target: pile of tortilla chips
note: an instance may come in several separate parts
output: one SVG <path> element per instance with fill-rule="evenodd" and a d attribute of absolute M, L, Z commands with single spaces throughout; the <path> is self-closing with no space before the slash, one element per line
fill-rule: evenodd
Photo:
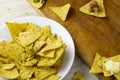
<path fill-rule="evenodd" d="M 119 72 L 120 68 L 120 64 L 119 66 L 120 63 L 120 55 L 115 56 L 107 58 L 103 57 L 101 57 L 97 52 L 91 68 L 90 73 L 103 73 L 105 77 L 109 77 L 113 75 L 115 76 L 117 80 L 120 80 L 120 70 Z M 114 70 L 119 68 L 119 70 L 117 72 L 113 71 L 115 72 L 111 72 L 111 71 L 107 69 L 106 64 L 109 62 L 111 62 L 115 64 L 115 65 L 108 66 L 110 67 L 110 68 Z M 116 67 L 116 63 L 119 63 L 117 66 Z"/>
<path fill-rule="evenodd" d="M 29 22 L 23 23 L 18 23 L 14 22 L 14 23 L 7 22 L 6 24 L 8 28 L 13 39 L 12 41 L 8 42 L 4 41 L 0 42 L 0 76 L 8 79 L 27 80 L 59 80 L 60 78 L 61 77 L 56 75 L 56 74 L 59 70 L 61 64 L 62 56 L 65 50 L 66 46 L 62 41 L 61 37 L 57 37 L 57 35 L 55 34 L 51 34 L 50 29 L 51 28 L 47 25 L 41 28 L 37 25 Z"/>

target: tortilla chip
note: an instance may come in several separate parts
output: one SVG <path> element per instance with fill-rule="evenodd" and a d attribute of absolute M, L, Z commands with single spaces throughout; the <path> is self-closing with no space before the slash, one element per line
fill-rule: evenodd
<path fill-rule="evenodd" d="M 46 43 L 47 42 L 43 41 L 37 40 L 34 44 L 33 49 L 35 53 L 39 51 Z"/>
<path fill-rule="evenodd" d="M 102 57 L 98 54 L 100 53 L 96 53 L 96 55 L 91 68 L 89 73 L 99 73 L 103 72 L 102 63 Z"/>
<path fill-rule="evenodd" d="M 59 80 L 60 78 L 60 76 L 52 75 L 49 76 L 43 80 Z"/>
<path fill-rule="evenodd" d="M 37 25 L 31 22 L 28 22 L 27 24 L 26 31 L 33 32 L 41 32 L 41 28 Z"/>
<path fill-rule="evenodd" d="M 0 76 L 1 76 L 8 79 L 16 79 L 19 75 L 17 68 L 9 69 L 11 70 L 6 70 L 2 68 L 0 68 Z"/>
<path fill-rule="evenodd" d="M 44 46 L 40 52 L 38 52 L 38 54 L 42 52 L 44 52 L 55 49 L 59 48 L 63 45 L 61 39 L 62 38 L 59 38 L 49 43 L 47 43 L 45 47 Z"/>
<path fill-rule="evenodd" d="M 11 62 L 13 63 L 7 64 L 2 64 L 1 66 L 2 68 L 7 70 L 11 69 L 15 67 L 15 63 Z"/>
<path fill-rule="evenodd" d="M 37 61 L 37 59 L 33 59 L 29 61 L 23 63 L 23 66 L 32 66 L 36 65 Z"/>
<path fill-rule="evenodd" d="M 74 77 L 73 75 L 72 80 L 85 80 L 85 79 L 80 71 L 76 71 L 78 72 L 75 72 Z"/>
<path fill-rule="evenodd" d="M 24 47 L 25 47 L 31 44 L 38 39 L 41 35 L 40 36 L 39 32 L 31 32 L 25 31 L 27 32 L 23 32 L 19 33 L 19 36 L 17 42 L 23 46 Z"/>
<path fill-rule="evenodd" d="M 66 4 L 61 7 L 50 7 L 51 10 L 64 21 L 66 20 L 68 12 L 69 12 L 71 5 L 70 4 Z"/>
<path fill-rule="evenodd" d="M 23 79 L 27 79 L 31 78 L 34 72 L 34 67 L 21 67 L 20 70 L 20 77 Z"/>
<path fill-rule="evenodd" d="M 18 68 L 20 64 L 21 65 L 23 55 L 25 54 L 24 51 L 25 51 L 23 47 L 22 47 L 16 43 L 12 42 L 8 42 L 6 45 L 5 50 L 6 55 L 7 53 L 7 57 L 9 60 L 13 60 L 15 63 Z"/>
<path fill-rule="evenodd" d="M 30 0 L 28 1 L 32 4 L 31 5 L 37 8 L 40 8 L 44 5 L 45 1 L 43 0 Z"/>
<path fill-rule="evenodd" d="M 6 22 L 6 24 L 13 39 L 16 40 L 16 36 L 18 36 L 20 32 L 24 32 L 26 30 L 27 24 L 28 23 L 22 23 L 10 22 Z"/>
<path fill-rule="evenodd" d="M 50 50 L 48 51 L 36 53 L 40 56 L 45 57 L 54 58 L 55 54 L 55 50 Z"/>
<path fill-rule="evenodd" d="M 104 7 L 103 0 L 93 0 L 96 1 L 98 3 L 100 10 L 99 12 L 90 12 L 89 8 L 91 8 L 89 6 L 90 2 L 85 5 L 79 9 L 80 11 L 86 14 L 87 14 L 98 17 L 106 17 L 105 8 Z"/>
<path fill-rule="evenodd" d="M 40 80 L 44 79 L 44 78 L 48 77 L 48 76 L 56 73 L 56 70 L 49 67 L 39 67 L 41 68 L 36 68 L 35 71 L 34 75 L 36 75 L 34 76 Z"/>
<path fill-rule="evenodd" d="M 117 80 L 120 80 L 120 73 L 115 73 L 114 75 Z"/>
<path fill-rule="evenodd" d="M 61 47 L 62 48 L 57 49 L 55 54 L 56 54 L 54 58 L 49 58 L 41 57 L 39 61 L 38 62 L 37 66 L 53 66 L 60 57 L 61 57 L 63 53 L 65 48 Z"/>

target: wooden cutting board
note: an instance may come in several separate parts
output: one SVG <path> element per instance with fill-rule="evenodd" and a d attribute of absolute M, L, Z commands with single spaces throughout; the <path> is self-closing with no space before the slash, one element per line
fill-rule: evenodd
<path fill-rule="evenodd" d="M 42 9 L 41 7 L 38 11 L 42 11 L 47 17 L 52 19 L 58 22 L 64 26 L 70 33 L 73 38 L 75 44 L 76 50 L 76 54 L 85 62 L 88 67 L 91 67 L 92 63 L 94 59 L 95 55 L 96 52 L 100 53 L 101 56 L 110 57 L 110 56 L 114 56 L 120 54 L 120 0 L 104 0 L 104 4 L 107 16 L 106 18 L 99 18 L 84 14 L 79 11 L 79 8 L 91 0 L 46 0 L 46 2 Z M 49 9 L 49 7 L 54 6 L 61 6 L 68 3 L 72 4 L 71 5 L 71 8 L 68 15 L 67 19 L 68 20 L 64 22 Z M 107 78 L 102 77 L 104 76 L 99 76 L 100 80 L 115 80 L 113 77 Z"/>

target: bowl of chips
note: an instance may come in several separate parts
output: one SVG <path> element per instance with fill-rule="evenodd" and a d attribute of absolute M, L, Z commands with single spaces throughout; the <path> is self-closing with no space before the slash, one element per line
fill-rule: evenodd
<path fill-rule="evenodd" d="M 0 80 L 2 80 L 5 78 L 9 79 L 26 80 L 62 80 L 69 71 L 73 63 L 75 54 L 75 49 L 73 40 L 70 34 L 69 33 L 63 26 L 56 22 L 50 19 L 44 17 L 32 16 L 27 16 L 29 17 L 24 17 L 17 19 L 13 21 L 6 22 L 4 26 L 0 27 L 0 76 L 3 78 L 0 78 Z"/>

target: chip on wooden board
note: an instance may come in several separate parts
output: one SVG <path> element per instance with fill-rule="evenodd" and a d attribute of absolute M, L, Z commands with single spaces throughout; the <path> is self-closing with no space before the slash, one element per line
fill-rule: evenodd
<path fill-rule="evenodd" d="M 79 8 L 80 11 L 86 14 L 98 17 L 106 17 L 106 15 L 104 5 L 104 1 L 102 0 L 91 0 L 91 1 L 84 5 L 83 7 Z M 98 8 L 100 10 L 95 11 L 91 11 L 90 10 L 92 7 L 93 9 L 94 10 L 94 6 L 95 8 L 95 10 Z M 90 3 L 93 2 L 93 4 Z M 97 6 L 97 8 L 95 7 Z M 95 3 L 96 3 L 96 4 L 95 5 Z"/>
<path fill-rule="evenodd" d="M 66 20 L 68 12 L 69 12 L 71 5 L 70 4 L 66 4 L 60 7 L 50 7 L 51 10 L 64 21 Z"/>

